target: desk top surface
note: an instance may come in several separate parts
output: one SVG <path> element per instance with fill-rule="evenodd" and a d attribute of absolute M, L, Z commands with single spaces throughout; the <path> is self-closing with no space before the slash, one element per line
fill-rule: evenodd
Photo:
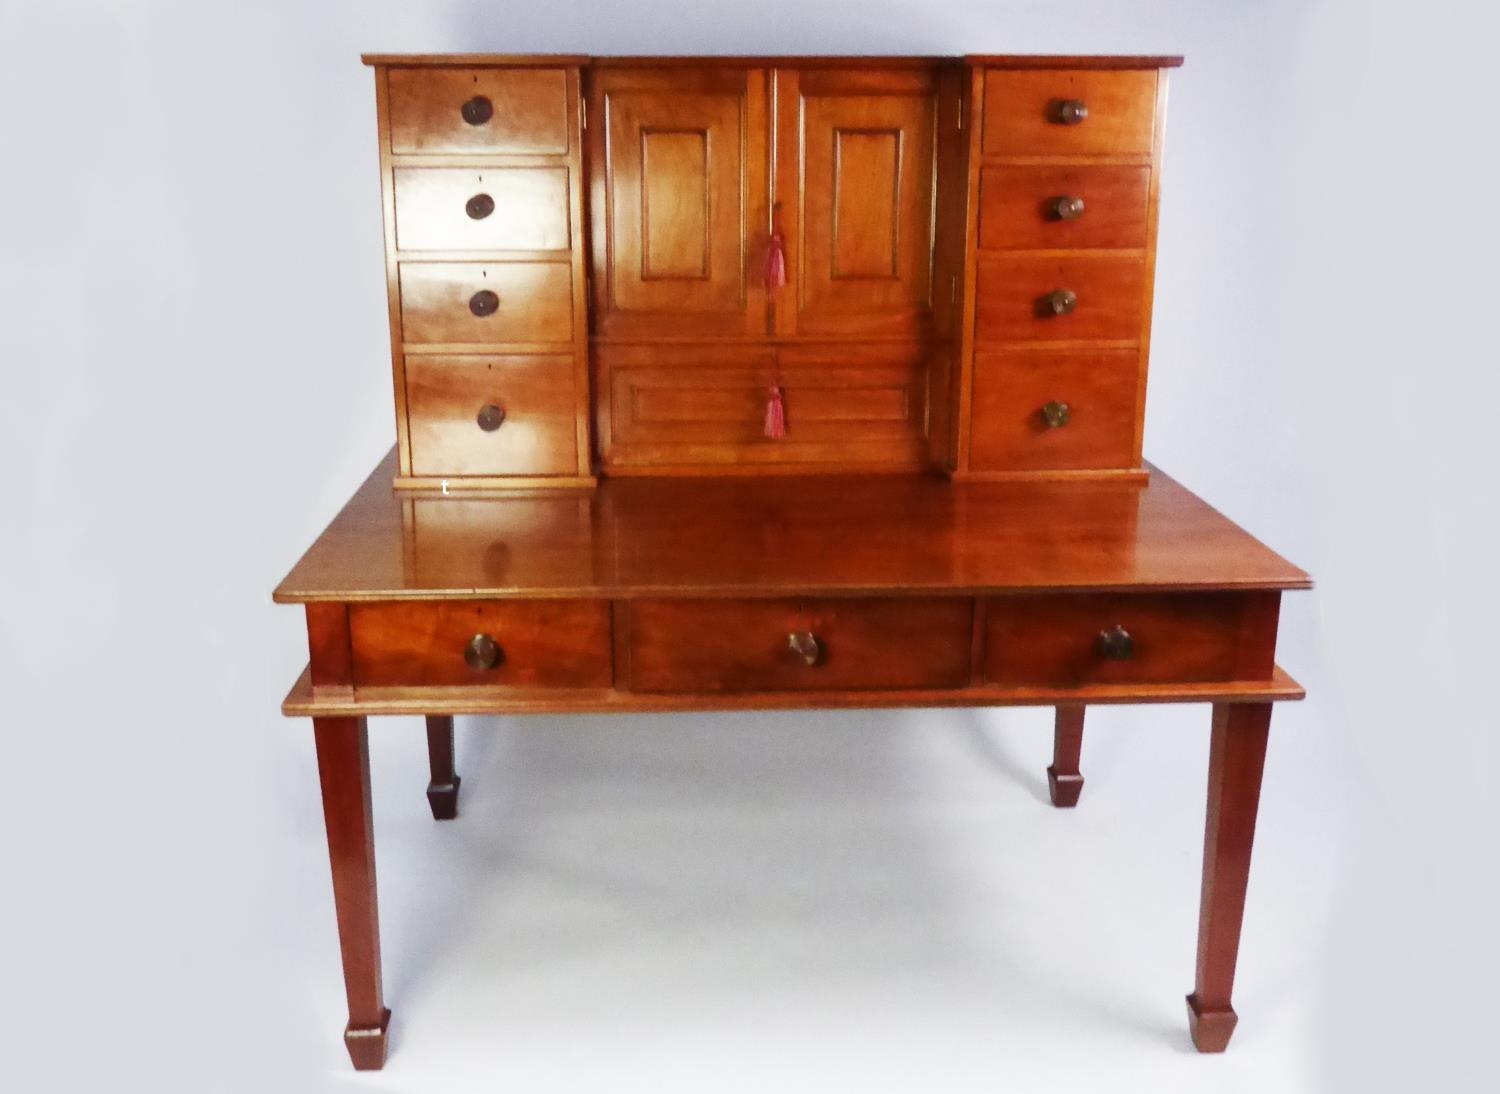
<path fill-rule="evenodd" d="M 952 483 L 937 477 L 907 476 L 605 479 L 594 492 L 481 498 L 414 496 L 393 490 L 394 452 L 375 470 L 274 592 L 277 602 L 348 601 L 458 597 L 578 597 L 976 594 L 1033 590 L 1292 589 L 1311 587 L 1308 576 L 1154 467 L 1147 484 L 1063 482 L 1001 484 Z"/>

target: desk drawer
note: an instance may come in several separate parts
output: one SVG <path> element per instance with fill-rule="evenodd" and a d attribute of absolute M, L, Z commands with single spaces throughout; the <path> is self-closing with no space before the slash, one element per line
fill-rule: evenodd
<path fill-rule="evenodd" d="M 611 684 L 610 623 L 608 602 L 545 600 L 541 601 L 428 601 L 351 605 L 350 618 L 354 684 L 358 686 L 449 686 L 482 684 L 543 688 L 566 687 L 607 687 Z"/>
<path fill-rule="evenodd" d="M 631 601 L 626 607 L 625 649 L 631 689 L 646 692 L 741 692 L 801 690 L 848 690 L 963 687 L 969 680 L 972 635 L 972 600 L 957 598 L 822 599 Z"/>
<path fill-rule="evenodd" d="M 1073 350 L 1045 348 L 979 352 L 975 354 L 971 430 L 971 468 L 984 471 L 1125 468 L 1133 466 L 1141 356 L 1136 349 Z"/>
<path fill-rule="evenodd" d="M 1056 70 L 989 70 L 985 77 L 983 152 L 986 156 L 1013 155 L 1076 155 L 1129 156 L 1150 154 L 1152 148 L 1158 73 L 1153 70 Z M 1080 120 L 1059 110 L 1065 103 L 1080 103 L 1087 114 Z"/>
<path fill-rule="evenodd" d="M 569 151 L 569 121 L 567 97 L 567 70 L 558 68 L 423 68 L 392 68 L 387 75 L 391 151 L 397 154 L 452 154 L 563 155 Z"/>
<path fill-rule="evenodd" d="M 996 166 L 983 168 L 981 176 L 978 240 L 981 249 L 1132 249 L 1146 246 L 1151 168 L 1144 166 Z"/>
<path fill-rule="evenodd" d="M 406 343 L 570 342 L 573 334 L 572 285 L 571 267 L 566 262 L 505 262 L 501 263 L 402 263 L 399 268 L 400 294 L 403 337 Z"/>
<path fill-rule="evenodd" d="M 1053 258 L 1010 254 L 983 254 L 978 264 L 976 334 L 983 341 L 1136 340 L 1140 337 L 1146 284 L 1144 263 L 1136 257 Z"/>
<path fill-rule="evenodd" d="M 1090 684 L 1211 682 L 1271 677 L 1279 596 L 1276 592 L 1189 592 L 1162 594 L 1032 594 L 994 597 L 988 600 L 985 619 L 984 678 L 987 683 L 1016 686 L 1081 686 Z"/>
<path fill-rule="evenodd" d="M 464 251 L 469 250 L 567 251 L 570 247 L 568 171 L 562 166 L 530 168 L 396 168 L 393 172 L 397 246 L 400 250 Z"/>

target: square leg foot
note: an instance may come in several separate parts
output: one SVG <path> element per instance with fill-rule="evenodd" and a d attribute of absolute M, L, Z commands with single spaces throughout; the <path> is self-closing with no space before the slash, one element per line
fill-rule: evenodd
<path fill-rule="evenodd" d="M 1076 806 L 1079 800 L 1084 783 L 1084 777 L 1080 774 L 1059 774 L 1054 766 L 1048 766 L 1047 771 L 1048 785 L 1052 803 L 1058 808 L 1070 808 Z"/>
<path fill-rule="evenodd" d="M 451 783 L 430 783 L 426 792 L 434 820 L 450 820 L 456 818 L 459 790 L 461 783 L 461 777 L 455 776 Z"/>
<path fill-rule="evenodd" d="M 384 1010 L 380 1026 L 372 1028 L 356 1028 L 351 1025 L 345 1027 L 344 1038 L 353 1065 L 356 1070 L 378 1070 L 382 1068 L 386 1060 L 389 1027 L 391 1012 L 388 1008 Z"/>
<path fill-rule="evenodd" d="M 1190 1031 L 1194 1043 L 1200 1053 L 1219 1053 L 1225 1051 L 1237 1024 L 1237 1015 L 1231 1007 L 1214 1010 L 1204 1009 L 1198 1001 L 1195 993 L 1186 997 L 1189 1016 Z"/>

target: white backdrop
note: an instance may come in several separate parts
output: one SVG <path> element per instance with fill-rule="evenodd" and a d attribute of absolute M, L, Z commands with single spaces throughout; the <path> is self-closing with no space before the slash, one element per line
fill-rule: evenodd
<path fill-rule="evenodd" d="M 1499 830 L 1494 713 L 1482 703 L 1497 640 L 1494 276 L 1496 162 L 1487 50 L 1497 28 L 1456 4 L 809 0 L 535 3 L 51 2 L 0 2 L 0 424 L 5 717 L 0 798 L 0 1086 L 26 1091 L 499 1090 L 1343 1090 L 1492 1089 Z M 1191 986 L 1208 710 L 1095 711 L 1076 814 L 1043 806 L 1051 723 L 1041 711 L 461 722 L 462 817 L 452 826 L 428 819 L 420 723 L 392 718 L 371 727 L 388 998 L 396 1013 L 388 1071 L 355 1078 L 340 1043 L 343 1001 L 309 730 L 275 711 L 305 657 L 300 613 L 270 606 L 269 590 L 392 442 L 372 85 L 361 50 L 774 53 L 1183 52 L 1169 115 L 1146 454 L 1316 576 L 1318 591 L 1286 597 L 1280 659 L 1314 696 L 1276 715 L 1237 991 L 1241 1028 L 1222 1059 L 1190 1053 L 1181 998 Z"/>

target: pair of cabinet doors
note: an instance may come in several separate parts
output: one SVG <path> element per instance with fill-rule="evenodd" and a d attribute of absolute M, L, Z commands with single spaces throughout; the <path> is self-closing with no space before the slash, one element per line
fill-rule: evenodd
<path fill-rule="evenodd" d="M 711 338 L 922 338 L 931 328 L 934 180 L 939 74 L 928 68 L 809 69 L 600 67 L 592 70 L 588 92 L 594 336 L 608 340 Z M 767 274 L 776 247 L 784 256 L 785 281 Z"/>

